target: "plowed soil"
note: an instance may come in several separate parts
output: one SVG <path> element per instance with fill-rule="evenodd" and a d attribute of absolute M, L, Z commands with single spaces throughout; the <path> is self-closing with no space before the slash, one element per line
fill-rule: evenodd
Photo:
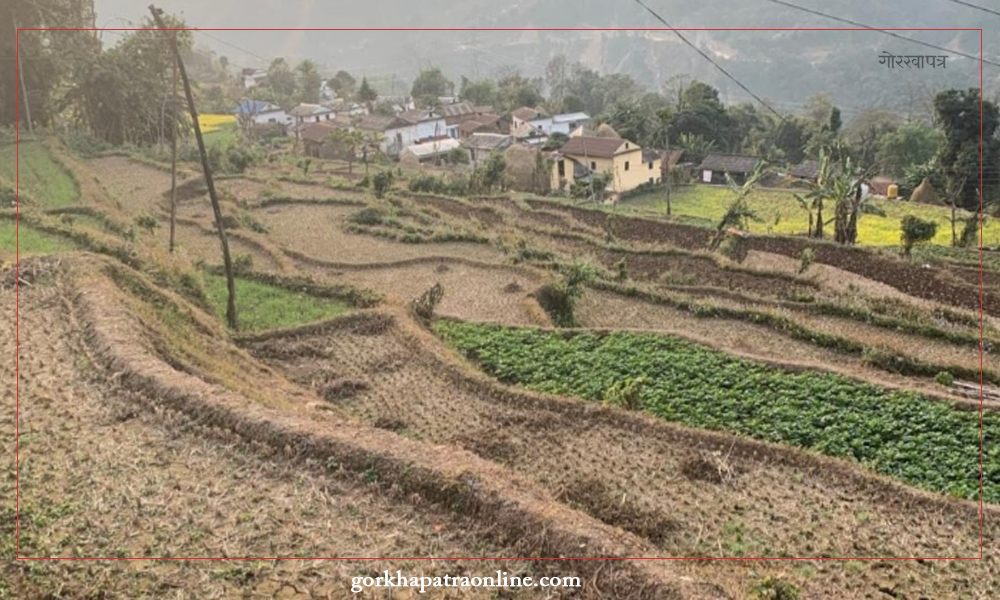
<path fill-rule="evenodd" d="M 506 555 L 509 551 L 469 531 L 469 523 L 425 504 L 393 500 L 375 487 L 315 461 L 254 446 L 157 405 L 155 401 L 114 385 L 87 359 L 82 327 L 74 318 L 69 290 L 55 271 L 20 292 L 19 555 L 25 557 L 186 557 L 477 556 Z M 350 592 L 351 576 L 399 570 L 415 575 L 527 573 L 533 568 L 523 561 L 418 561 L 401 558 L 381 561 L 100 561 L 5 561 L 1 569 L 4 594 L 11 598 L 357 598 Z M 3 453 L 3 496 L 12 500 L 4 509 L 3 549 L 14 555 L 14 428 L 15 394 L 13 361 L 3 361 L 2 420 L 10 451 Z M 4 353 L 14 356 L 14 319 L 2 322 Z M 490 590 L 467 590 L 434 596 L 491 598 Z M 0 299 L 7 306 L 14 304 L 14 290 L 4 289 Z M 526 590 L 516 597 L 545 597 Z"/>

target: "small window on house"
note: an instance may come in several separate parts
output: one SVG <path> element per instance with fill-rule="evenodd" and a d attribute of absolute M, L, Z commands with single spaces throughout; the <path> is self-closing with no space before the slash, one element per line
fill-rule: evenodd
<path fill-rule="evenodd" d="M 563 160 L 559 160 L 558 163 L 558 176 L 560 177 L 564 177 L 565 175 L 565 161 Z"/>
<path fill-rule="evenodd" d="M 629 143 L 626 142 L 625 145 L 625 149 L 629 149 Z"/>
<path fill-rule="evenodd" d="M 269 121 L 267 122 L 272 123 L 276 123 L 276 119 L 275 118 L 271 118 L 267 120 Z"/>
<path fill-rule="evenodd" d="M 596 162 L 592 161 L 591 164 L 591 170 L 596 172 L 597 166 Z"/>
<path fill-rule="evenodd" d="M 625 161 L 624 166 L 624 170 L 627 171 L 629 170 L 630 166 L 630 165 L 629 161 Z"/>
<path fill-rule="evenodd" d="M 320 117 L 318 116 L 315 117 L 315 122 L 320 122 Z"/>
<path fill-rule="evenodd" d="M 651 171 L 653 168 L 653 161 L 649 161 L 648 163 L 648 167 Z"/>

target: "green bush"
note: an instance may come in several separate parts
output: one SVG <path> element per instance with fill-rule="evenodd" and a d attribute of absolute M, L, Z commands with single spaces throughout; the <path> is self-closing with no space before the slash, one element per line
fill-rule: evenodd
<path fill-rule="evenodd" d="M 912 248 L 915 244 L 929 241 L 936 235 L 937 229 L 937 224 L 935 221 L 925 220 L 913 215 L 905 215 L 901 221 L 901 241 L 906 255 L 910 256 Z"/>
<path fill-rule="evenodd" d="M 361 210 L 349 216 L 347 220 L 350 222 L 367 226 L 375 226 L 383 223 L 384 219 L 382 212 L 375 208 L 370 207 Z"/>
<path fill-rule="evenodd" d="M 233 267 L 234 275 L 239 276 L 245 275 L 253 271 L 253 256 L 249 254 L 243 253 L 237 255 L 233 261 Z"/>
<path fill-rule="evenodd" d="M 815 258 L 815 253 L 813 249 L 809 247 L 803 249 L 799 256 L 800 262 L 798 270 L 798 274 L 803 274 L 811 265 Z"/>
<path fill-rule="evenodd" d="M 639 399 L 639 395 L 647 379 L 643 376 L 633 378 L 631 377 L 616 381 L 609 387 L 605 390 L 602 403 L 632 411 L 638 410 L 642 407 Z"/>
<path fill-rule="evenodd" d="M 135 221 L 136 225 L 146 230 L 152 235 L 159 226 L 159 221 L 155 218 L 157 217 L 147 214 L 136 216 Z"/>
<path fill-rule="evenodd" d="M 800 593 L 799 588 L 793 584 L 776 577 L 768 577 L 753 586 L 751 590 L 752 596 L 759 600 L 798 600 Z"/>
<path fill-rule="evenodd" d="M 576 303 L 583 293 L 583 285 L 596 277 L 596 270 L 589 263 L 577 262 L 563 268 L 563 279 L 556 283 L 546 284 L 539 288 L 535 295 L 536 299 L 541 307 L 547 312 L 557 327 L 576 327 L 575 310 Z"/>
<path fill-rule="evenodd" d="M 111 144 L 85 131 L 74 130 L 68 132 L 62 136 L 63 143 L 72 151 L 80 156 L 85 158 L 95 156 L 103 152 L 107 152 L 113 148 Z"/>
<path fill-rule="evenodd" d="M 943 386 L 949 387 L 954 384 L 954 376 L 950 372 L 946 371 L 940 371 L 935 377 L 935 381 L 939 384 Z"/>
<path fill-rule="evenodd" d="M 615 265 L 617 273 L 616 278 L 619 282 L 625 281 L 629 278 L 627 261 L 622 257 Z"/>
<path fill-rule="evenodd" d="M 723 255 L 738 263 L 742 263 L 746 258 L 748 251 L 743 238 L 737 235 L 727 235 L 720 244 L 718 250 Z"/>
<path fill-rule="evenodd" d="M 372 183 L 375 197 L 381 199 L 390 188 L 393 182 L 394 177 L 391 171 L 380 171 L 373 176 Z"/>

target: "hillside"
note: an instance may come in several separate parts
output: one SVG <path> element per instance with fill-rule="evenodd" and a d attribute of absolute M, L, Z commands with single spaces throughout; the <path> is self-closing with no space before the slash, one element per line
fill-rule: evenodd
<path fill-rule="evenodd" d="M 507 572 L 580 576 L 588 584 L 555 597 L 608 598 L 756 599 L 767 593 L 846 598 L 987 598 L 998 575 L 996 559 L 945 562 L 887 560 L 902 557 L 973 557 L 997 538 L 1000 454 L 987 443 L 980 476 L 980 431 L 988 442 L 1000 434 L 1000 307 L 995 299 L 1000 270 L 964 267 L 954 255 L 917 263 L 890 253 L 781 236 L 755 235 L 730 256 L 704 251 L 710 230 L 660 216 L 618 213 L 520 193 L 461 198 L 410 191 L 418 173 L 398 168 L 386 197 L 377 198 L 358 167 L 317 159 L 307 173 L 291 160 L 262 161 L 245 173 L 218 178 L 237 276 L 238 331 L 225 329 L 218 239 L 203 186 L 190 162 L 181 171 L 175 253 L 167 253 L 169 172 L 151 157 L 117 151 L 84 157 L 46 138 L 25 154 L 25 169 L 52 175 L 35 179 L 20 208 L 20 271 L 13 269 L 11 236 L 1 235 L 0 300 L 19 303 L 18 322 L 5 320 L 8 355 L 18 349 L 18 525 L 0 531 L 4 552 L 25 557 L 386 557 L 351 561 L 104 561 L 80 570 L 73 561 L 7 561 L 0 571 L 2 595 L 43 599 L 57 585 L 68 597 L 86 597 L 96 585 L 113 597 L 348 597 L 354 575 L 400 569 L 419 575 Z M 14 368 L 3 365 L 5 415 L 14 411 Z M 746 561 L 643 561 L 633 557 L 738 557 Z M 4 495 L 13 496 L 14 453 L 6 453 Z M 415 561 L 424 556 L 520 557 L 513 559 Z M 554 597 L 532 589 L 503 591 L 504 598 Z M 495 590 L 474 589 L 452 597 L 496 598 Z M 819 557 L 880 557 L 886 560 L 822 561 Z M 811 557 L 793 565 L 756 557 Z M 554 556 L 625 560 L 547 561 Z M 437 303 L 426 299 L 437 284 L 444 292 Z M 977 298 L 986 287 L 985 322 Z M 804 247 L 815 257 L 802 269 Z"/>
<path fill-rule="evenodd" d="M 312 58 L 332 72 L 342 68 L 377 79 L 396 77 L 402 90 L 423 66 L 438 65 L 452 78 L 490 75 L 503 67 L 514 67 L 531 76 L 543 76 L 547 61 L 559 53 L 605 73 L 623 72 L 654 88 L 678 74 L 687 74 L 718 87 L 728 102 L 750 99 L 671 32 L 602 31 L 586 32 L 509 32 L 467 31 L 435 36 L 417 32 L 287 32 L 269 33 L 228 31 L 196 39 L 237 64 L 260 65 L 260 58 L 283 55 L 293 59 Z M 667 0 L 650 5 L 677 28 L 712 28 L 714 31 L 690 32 L 688 37 L 759 94 L 792 110 L 811 95 L 827 90 L 845 111 L 873 106 L 898 106 L 917 91 L 979 85 L 979 65 L 966 59 L 949 60 L 948 69 L 888 72 L 878 65 L 878 54 L 884 50 L 897 54 L 940 54 L 935 50 L 870 32 L 803 32 L 725 31 L 735 29 L 776 28 L 851 28 L 847 25 L 760 0 L 745 2 L 723 0 L 695 3 Z M 183 14 L 192 26 L 207 28 L 330 28 L 583 29 L 662 29 L 662 25 L 635 3 L 521 1 L 498 9 L 493 3 L 391 2 L 344 11 L 332 4 L 293 2 L 283 11 L 247 10 L 245 3 L 219 2 L 208 5 L 181 0 L 166 8 Z M 983 28 L 983 14 L 939 0 L 867 2 L 852 0 L 831 6 L 804 1 L 799 4 L 877 27 L 906 29 Z M 981 42 L 979 32 L 900 31 L 905 35 L 978 56 Z M 120 15 L 134 21 L 144 16 L 142 10 L 119 0 L 97 1 L 98 21 Z M 995 89 L 1000 71 L 987 66 L 986 88 Z M 982 39 L 987 57 L 1000 53 L 990 35 Z M 220 43 L 219 39 L 253 51 L 253 55 Z"/>

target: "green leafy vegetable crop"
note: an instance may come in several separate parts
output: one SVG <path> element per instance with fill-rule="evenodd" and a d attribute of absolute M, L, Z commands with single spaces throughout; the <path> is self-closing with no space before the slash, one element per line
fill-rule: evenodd
<path fill-rule="evenodd" d="M 538 391 L 601 400 L 618 381 L 642 377 L 644 384 L 638 392 L 638 406 L 665 419 L 693 427 L 733 432 L 762 440 L 811 449 L 824 454 L 852 459 L 877 472 L 929 490 L 977 500 L 980 492 L 980 412 L 959 409 L 950 404 L 854 381 L 838 375 L 816 372 L 789 373 L 665 335 L 620 332 L 604 335 L 586 333 L 568 337 L 559 333 L 439 320 L 434 326 L 437 333 L 487 372 L 506 383 L 519 384 Z M 1000 415 L 987 411 L 983 418 L 985 457 L 984 500 L 1000 503 Z"/>

